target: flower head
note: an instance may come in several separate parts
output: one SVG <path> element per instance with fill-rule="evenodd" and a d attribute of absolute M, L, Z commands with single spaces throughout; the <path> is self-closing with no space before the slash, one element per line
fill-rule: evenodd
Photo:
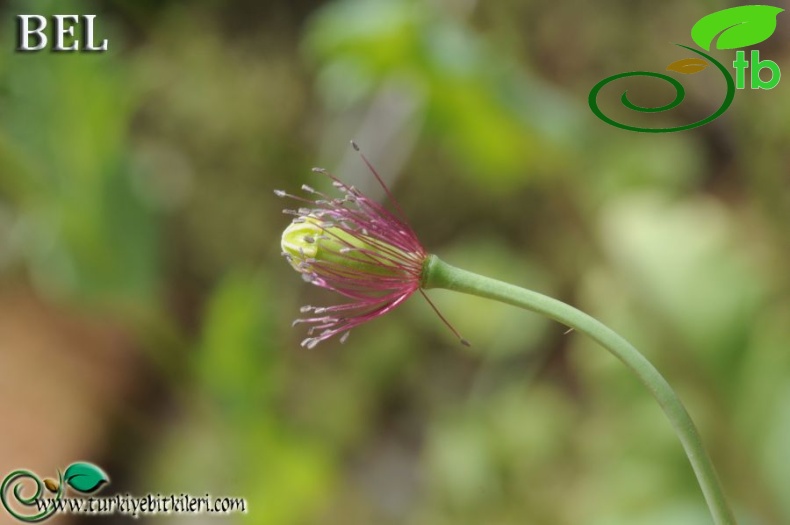
<path fill-rule="evenodd" d="M 353 187 L 347 185 L 323 169 L 315 168 L 316 172 L 324 174 L 332 180 L 332 184 L 340 193 L 342 197 L 332 198 L 305 185 L 301 188 L 313 198 L 293 196 L 279 190 L 275 191 L 275 195 L 292 198 L 311 206 L 284 212 L 297 216 L 282 234 L 282 253 L 292 266 L 310 283 L 336 292 L 349 299 L 347 303 L 324 307 L 303 306 L 301 312 L 311 315 L 293 322 L 310 324 L 307 337 L 301 345 L 310 348 L 340 333 L 343 342 L 351 329 L 394 309 L 420 288 L 423 266 L 428 255 L 411 228 L 400 218 L 380 204 L 370 199 Z M 390 195 L 377 173 L 373 170 L 375 176 Z"/>
<path fill-rule="evenodd" d="M 307 338 L 302 341 L 302 346 L 312 348 L 323 341 L 341 333 L 340 341 L 344 342 L 351 329 L 394 309 L 419 290 L 439 316 L 462 341 L 467 344 L 438 311 L 421 289 L 422 274 L 428 255 L 415 234 L 403 218 L 403 213 L 384 182 L 366 158 L 361 157 L 385 191 L 397 213 L 392 212 L 321 168 L 312 170 L 328 177 L 342 196 L 333 198 L 305 185 L 301 186 L 310 198 L 291 195 L 279 190 L 274 191 L 277 196 L 290 198 L 310 206 L 284 210 L 288 214 L 296 216 L 283 233 L 281 243 L 284 256 L 307 282 L 337 292 L 349 300 L 345 303 L 329 306 L 302 306 L 301 312 L 309 315 L 293 322 L 310 324 Z M 352 146 L 358 151 L 358 147 L 352 141 Z"/>

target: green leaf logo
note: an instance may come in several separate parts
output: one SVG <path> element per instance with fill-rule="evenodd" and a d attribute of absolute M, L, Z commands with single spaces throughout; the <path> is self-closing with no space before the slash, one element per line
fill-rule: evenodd
<path fill-rule="evenodd" d="M 109 477 L 102 469 L 90 463 L 84 462 L 78 462 L 70 465 L 66 470 L 64 474 L 64 479 L 67 484 L 77 491 L 84 493 L 91 493 L 97 490 L 103 484 L 109 482 Z"/>
<path fill-rule="evenodd" d="M 753 45 L 768 39 L 774 32 L 776 28 L 776 16 L 785 9 L 772 6 L 762 5 L 746 5 L 722 10 L 708 15 L 699 20 L 693 27 L 691 31 L 691 36 L 695 43 L 705 50 L 709 50 L 717 35 L 721 35 L 716 42 L 716 49 L 734 49 Z"/>

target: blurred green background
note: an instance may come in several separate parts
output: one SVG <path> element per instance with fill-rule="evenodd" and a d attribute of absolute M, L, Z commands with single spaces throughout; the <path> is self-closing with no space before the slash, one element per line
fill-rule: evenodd
<path fill-rule="evenodd" d="M 385 177 L 426 247 L 453 264 L 553 295 L 588 311 L 633 341 L 675 385 L 699 427 L 742 524 L 790 524 L 790 87 L 783 81 L 774 91 L 739 91 L 729 112 L 704 128 L 664 135 L 630 133 L 600 122 L 587 107 L 588 90 L 605 76 L 636 69 L 656 71 L 689 54 L 669 42 L 690 43 L 689 29 L 700 17 L 733 4 L 724 2 L 401 0 L 269 1 L 45 1 L 0 3 L 0 272 L 0 474 L 27 467 L 47 476 L 81 458 L 102 465 L 113 481 L 104 492 L 163 493 L 246 497 L 247 516 L 142 518 L 138 523 L 393 524 L 697 525 L 711 523 L 691 469 L 672 430 L 650 395 L 612 356 L 563 327 L 509 307 L 436 290 L 430 297 L 474 346 L 463 348 L 420 298 L 354 331 L 345 346 L 330 341 L 309 352 L 299 346 L 304 330 L 290 327 L 301 304 L 332 304 L 338 298 L 304 283 L 280 256 L 279 235 L 288 222 L 271 190 L 325 184 L 310 168 L 318 164 L 380 199 L 381 192 L 347 141 L 354 138 Z M 14 15 L 24 13 L 97 13 L 96 34 L 110 40 L 107 54 L 15 53 Z M 680 125 L 715 111 L 724 95 L 721 78 L 703 73 L 690 80 L 688 98 L 677 113 L 642 122 Z M 759 46 L 762 56 L 790 69 L 790 15 L 781 14 L 775 35 Z M 641 82 L 638 103 L 664 103 L 672 95 L 661 83 Z M 51 523 L 131 523 L 130 518 L 56 518 Z M 715 52 L 726 65 L 733 52 Z"/>

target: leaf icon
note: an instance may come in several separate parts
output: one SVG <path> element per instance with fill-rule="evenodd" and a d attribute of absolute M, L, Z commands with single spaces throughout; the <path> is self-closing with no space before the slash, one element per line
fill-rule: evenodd
<path fill-rule="evenodd" d="M 666 69 L 669 71 L 673 71 L 684 74 L 692 74 L 697 73 L 705 69 L 709 65 L 707 61 L 699 58 L 686 58 L 674 62 L 668 65 Z"/>
<path fill-rule="evenodd" d="M 47 478 L 42 481 L 47 489 L 48 490 L 53 493 L 57 493 L 58 490 L 60 486 L 58 482 L 58 481 L 55 480 L 51 478 Z"/>
<path fill-rule="evenodd" d="M 90 463 L 84 462 L 78 462 L 70 465 L 66 470 L 64 474 L 64 479 L 66 483 L 76 490 L 83 493 L 90 493 L 95 491 L 103 484 L 109 482 L 109 477 L 102 469 Z"/>
<path fill-rule="evenodd" d="M 747 5 L 717 11 L 702 18 L 692 27 L 691 36 L 695 43 L 705 50 L 709 50 L 715 37 L 721 34 L 716 44 L 717 49 L 734 49 L 753 45 L 762 42 L 771 36 L 776 29 L 776 16 L 785 9 L 772 6 L 762 5 Z"/>

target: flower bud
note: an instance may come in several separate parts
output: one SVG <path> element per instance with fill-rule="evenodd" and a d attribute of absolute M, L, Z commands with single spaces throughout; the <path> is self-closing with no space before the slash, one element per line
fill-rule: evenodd
<path fill-rule="evenodd" d="M 316 170 L 330 177 L 333 187 L 342 193 L 342 198 L 332 198 L 307 186 L 302 187 L 303 191 L 319 197 L 312 201 L 276 190 L 275 195 L 313 204 L 311 208 L 285 209 L 284 213 L 297 216 L 282 234 L 281 245 L 285 258 L 309 283 L 341 294 L 348 302 L 323 307 L 305 306 L 300 311 L 307 315 L 294 322 L 310 324 L 302 345 L 309 348 L 338 334 L 342 343 L 354 327 L 385 314 L 398 306 L 420 288 L 421 277 L 427 254 L 414 233 L 408 225 L 377 202 L 371 200 L 354 188 L 346 185 L 323 170 Z"/>
<path fill-rule="evenodd" d="M 404 214 L 381 178 L 363 155 L 364 161 L 389 197 L 398 213 L 392 213 L 382 205 L 370 199 L 352 186 L 347 185 L 323 169 L 313 170 L 330 178 L 333 187 L 341 193 L 341 197 L 332 197 L 303 184 L 302 190 L 316 198 L 312 199 L 288 194 L 281 190 L 274 190 L 276 196 L 311 205 L 294 209 L 287 209 L 283 212 L 296 217 L 282 234 L 281 245 L 285 258 L 309 283 L 339 293 L 347 302 L 326 306 L 303 306 L 300 310 L 306 317 L 295 320 L 294 324 L 304 323 L 308 325 L 307 338 L 302 341 L 302 346 L 310 348 L 338 334 L 342 343 L 353 328 L 391 311 L 420 289 L 424 267 L 429 256 L 415 234 L 403 218 Z M 450 326 L 440 313 L 440 318 Z"/>
<path fill-rule="evenodd" d="M 282 235 L 281 246 L 287 259 L 296 270 L 309 277 L 326 277 L 334 275 L 356 276 L 360 278 L 412 276 L 414 264 L 421 264 L 424 255 L 420 253 L 410 253 L 379 238 L 375 238 L 366 231 L 356 231 L 324 221 L 314 216 L 307 216 L 295 220 L 284 231 Z"/>

